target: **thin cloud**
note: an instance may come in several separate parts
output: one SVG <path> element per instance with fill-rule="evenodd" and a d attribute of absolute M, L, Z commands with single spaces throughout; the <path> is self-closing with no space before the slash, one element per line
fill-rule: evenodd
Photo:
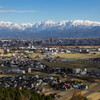
<path fill-rule="evenodd" d="M 29 11 L 23 11 L 11 10 L 0 10 L 0 12 L 11 12 L 22 13 L 35 12 L 40 12 L 38 11 L 31 10 Z"/>

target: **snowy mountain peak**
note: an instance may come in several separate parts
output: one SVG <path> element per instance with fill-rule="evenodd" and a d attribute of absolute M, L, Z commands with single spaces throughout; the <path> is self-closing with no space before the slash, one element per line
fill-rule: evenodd
<path fill-rule="evenodd" d="M 70 21 L 62 21 L 58 22 L 59 25 L 63 25 L 69 22 Z"/>
<path fill-rule="evenodd" d="M 65 27 L 69 25 L 72 26 L 88 26 L 86 27 L 91 26 L 100 26 L 100 22 L 94 22 L 87 20 L 83 21 L 85 20 L 81 20 L 67 21 L 68 20 L 65 21 L 55 22 L 51 20 L 48 20 L 44 21 L 32 24 L 30 23 L 24 23 L 20 25 L 21 24 L 19 24 L 8 22 L 1 21 L 0 24 L 0 29 L 2 27 L 15 28 L 21 28 L 19 29 L 23 28 L 21 29 L 25 28 L 24 29 L 33 27 L 37 27 L 35 28 L 42 26 L 40 27 L 44 26 L 42 27 L 46 26 L 44 27 L 48 26 L 46 27 L 51 26 L 49 27 L 53 26 L 51 27 L 56 26 L 61 26 L 59 27 L 64 26 L 65 26 Z"/>
<path fill-rule="evenodd" d="M 100 26 L 100 22 L 95 22 L 87 20 L 83 21 L 85 20 L 76 20 L 72 21 L 72 24 L 76 26 L 79 25 L 92 26 Z"/>
<path fill-rule="evenodd" d="M 45 23 L 43 24 L 55 24 L 57 23 L 51 20 L 47 20 L 43 22 Z"/>
<path fill-rule="evenodd" d="M 2 36 L 8 37 L 7 33 L 8 34 L 10 35 L 8 36 L 15 36 L 16 33 L 16 36 L 21 37 L 19 36 L 24 37 L 22 36 L 26 37 L 28 36 L 31 37 L 31 36 L 38 37 L 36 36 L 41 37 L 46 37 L 48 36 L 53 37 L 50 35 L 54 35 L 56 37 L 63 36 L 61 37 L 65 37 L 69 36 L 67 37 L 78 36 L 76 37 L 83 36 L 90 36 L 94 34 L 95 37 L 97 33 L 98 36 L 100 36 L 100 22 L 95 22 L 87 20 L 74 20 L 70 21 L 66 20 L 65 21 L 55 22 L 51 20 L 45 20 L 47 21 L 43 21 L 36 23 L 26 23 L 20 24 L 9 22 L 5 22 L 1 21 L 0 24 L 0 37 L 4 37 Z M 24 35 L 25 33 L 25 36 Z"/>

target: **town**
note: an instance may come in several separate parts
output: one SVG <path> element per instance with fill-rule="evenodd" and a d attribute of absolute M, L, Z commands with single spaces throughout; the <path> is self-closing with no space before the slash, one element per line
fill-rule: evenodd
<path fill-rule="evenodd" d="M 24 40 L 18 39 L 20 40 L 12 39 L 13 40 L 7 39 L 8 40 L 1 39 L 0 42 L 0 86 L 4 88 L 14 88 L 19 87 L 20 90 L 27 88 L 30 90 L 35 90 L 39 93 L 44 93 L 45 95 L 49 95 L 53 98 L 57 99 L 58 100 L 63 100 L 72 96 L 75 91 L 84 93 L 83 96 L 88 96 L 88 93 L 92 94 L 91 90 L 92 90 L 97 93 L 100 91 L 100 51 L 99 40 L 97 44 L 94 39 L 89 39 L 78 40 L 76 45 L 72 45 L 74 44 L 72 43 L 76 41 L 75 39 L 57 39 L 56 41 L 51 39 L 47 40 Z M 86 41 L 86 45 L 81 43 L 84 43 L 81 41 Z M 92 45 L 88 46 L 88 42 L 92 43 L 90 44 Z M 97 88 L 95 91 L 93 88 Z M 64 42 L 66 43 L 64 45 L 63 41 Z M 94 42 L 91 42 L 91 41 L 93 40 Z M 67 92 L 70 91 L 69 93 Z"/>

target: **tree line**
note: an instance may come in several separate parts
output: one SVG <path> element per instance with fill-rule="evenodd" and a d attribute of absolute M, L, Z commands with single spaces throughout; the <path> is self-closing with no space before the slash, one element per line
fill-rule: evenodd
<path fill-rule="evenodd" d="M 0 100 L 53 100 L 51 96 L 47 96 L 43 94 L 38 93 L 34 90 L 32 91 L 26 88 L 25 88 L 21 90 L 17 87 L 18 88 L 4 88 L 0 87 Z"/>

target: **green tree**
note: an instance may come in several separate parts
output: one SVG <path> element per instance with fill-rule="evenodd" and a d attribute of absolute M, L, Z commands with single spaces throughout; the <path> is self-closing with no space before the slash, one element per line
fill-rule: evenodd
<path fill-rule="evenodd" d="M 21 100 L 21 92 L 19 88 L 16 88 L 15 100 Z"/>
<path fill-rule="evenodd" d="M 44 100 L 53 100 L 51 96 L 46 96 L 46 99 Z"/>
<path fill-rule="evenodd" d="M 39 100 L 38 96 L 34 94 L 33 94 L 30 99 L 31 100 Z"/>
<path fill-rule="evenodd" d="M 45 100 L 46 97 L 43 93 L 41 96 L 41 100 Z"/>
<path fill-rule="evenodd" d="M 6 89 L 5 90 L 5 95 L 4 93 L 5 99 L 6 100 L 11 100 L 10 95 L 8 88 Z"/>
<path fill-rule="evenodd" d="M 22 95 L 26 96 L 25 97 L 29 99 L 31 95 L 30 91 L 26 88 L 25 87 L 22 91 Z"/>

